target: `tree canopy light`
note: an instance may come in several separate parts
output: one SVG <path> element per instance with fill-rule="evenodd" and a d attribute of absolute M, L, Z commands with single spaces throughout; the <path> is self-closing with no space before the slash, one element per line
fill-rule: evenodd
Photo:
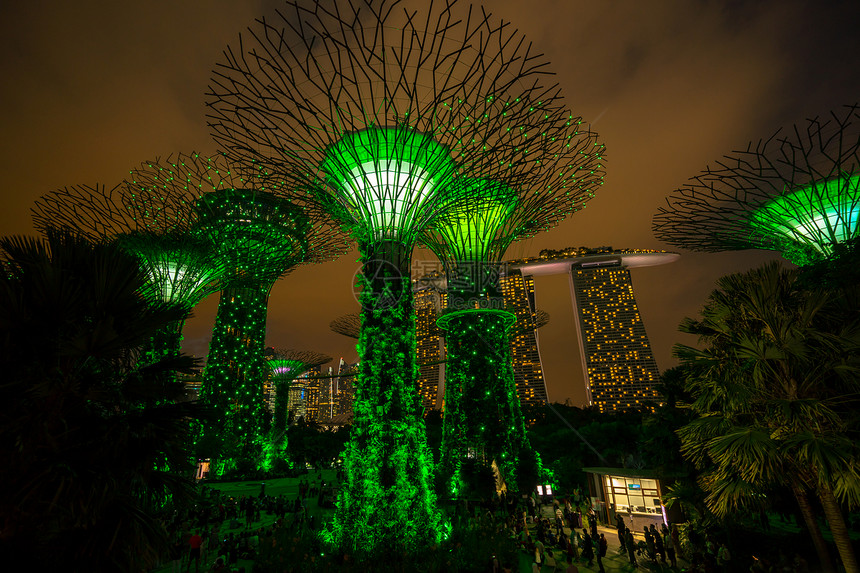
<path fill-rule="evenodd" d="M 43 232 L 51 228 L 69 229 L 94 241 L 115 240 L 126 250 L 136 256 L 143 271 L 148 279 L 144 293 L 152 302 L 177 304 L 188 312 L 205 297 L 220 289 L 227 268 L 214 256 L 215 245 L 205 238 L 196 237 L 190 232 L 191 206 L 187 204 L 166 202 L 162 197 L 153 197 L 145 209 L 136 201 L 133 187 L 124 183 L 108 189 L 104 186 L 73 186 L 52 192 L 39 199 L 33 209 L 34 225 Z M 180 352 L 184 320 L 166 327 L 153 337 L 149 348 L 144 349 L 144 361 L 151 363 L 168 356 L 177 356 Z"/>
<path fill-rule="evenodd" d="M 753 212 L 750 221 L 751 226 L 763 234 L 783 235 L 784 251 L 791 253 L 799 249 L 799 262 L 803 261 L 803 252 L 815 252 L 819 256 L 829 256 L 833 242 L 844 242 L 856 236 L 860 211 L 860 193 L 858 189 L 859 175 L 815 183 L 785 194 L 772 200 Z"/>
<path fill-rule="evenodd" d="M 674 245 L 700 251 L 736 250 L 754 248 L 775 250 L 796 264 L 803 265 L 831 257 L 833 245 L 856 238 L 860 232 L 860 188 L 860 106 L 853 104 L 822 118 L 816 117 L 790 130 L 778 131 L 768 139 L 748 146 L 746 150 L 732 152 L 692 179 L 692 183 L 676 190 L 653 218 L 653 230 L 657 238 Z"/>
<path fill-rule="evenodd" d="M 347 134 L 327 149 L 320 169 L 330 177 L 333 187 L 341 196 L 355 219 L 368 227 L 364 231 L 372 241 L 388 240 L 409 241 L 415 233 L 416 222 L 424 216 L 425 207 L 448 183 L 456 168 L 445 146 L 435 142 L 432 138 L 406 128 L 370 128 Z"/>
<path fill-rule="evenodd" d="M 364 264 L 358 371 L 351 439 L 344 454 L 345 484 L 340 491 L 334 523 L 326 536 L 336 546 L 370 554 L 414 551 L 438 541 L 443 529 L 433 490 L 433 470 L 416 388 L 415 326 L 410 275 L 411 253 L 418 238 L 451 198 L 453 183 L 459 176 L 497 181 L 513 189 L 528 189 L 570 207 L 600 182 L 602 146 L 581 147 L 580 122 L 564 106 L 556 84 L 548 82 L 547 62 L 509 24 L 454 0 L 413 10 L 398 0 L 319 1 L 311 4 L 291 0 L 272 19 L 260 19 L 236 47 L 227 49 L 211 80 L 208 118 L 215 139 L 249 178 L 280 181 L 299 199 L 316 205 L 348 228 L 358 243 Z M 524 221 L 519 235 L 539 230 Z"/>
<path fill-rule="evenodd" d="M 517 193 L 504 183 L 490 180 L 461 177 L 452 186 L 451 196 L 447 209 L 440 213 L 428 234 L 434 231 L 440 236 L 436 241 L 429 240 L 441 254 L 441 259 L 451 262 L 488 262 L 500 257 L 498 233 L 515 207 L 518 199 Z"/>

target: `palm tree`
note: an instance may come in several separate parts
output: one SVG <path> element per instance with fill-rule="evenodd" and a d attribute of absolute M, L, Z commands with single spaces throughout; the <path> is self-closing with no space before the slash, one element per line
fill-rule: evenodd
<path fill-rule="evenodd" d="M 178 502 L 190 495 L 194 483 L 180 472 L 190 466 L 187 448 L 188 419 L 199 414 L 193 404 L 175 402 L 185 391 L 167 372 L 189 371 L 196 365 L 190 357 L 178 356 L 140 367 L 140 351 L 160 328 L 185 318 L 186 310 L 169 305 L 148 302 L 141 293 L 147 281 L 134 258 L 113 245 L 93 244 L 75 236 L 50 232 L 45 239 L 16 237 L 0 239 L 0 411 L 0 455 L 5 467 L 0 473 L 0 515 L 4 516 L 0 559 L 6 564 L 26 561 L 28 568 L 117 571 L 150 569 L 167 544 L 166 531 L 155 516 L 168 500 Z"/>
<path fill-rule="evenodd" d="M 807 496 L 816 495 L 821 503 L 846 571 L 859 571 L 839 504 L 843 502 L 855 507 L 860 501 L 860 479 L 857 443 L 848 413 L 858 405 L 860 325 L 855 288 L 836 291 L 800 288 L 797 271 L 783 269 L 775 262 L 753 271 L 723 277 L 697 320 L 685 319 L 679 330 L 699 336 L 704 349 L 676 345 L 675 354 L 689 370 L 687 388 L 694 397 L 692 408 L 700 417 L 679 430 L 684 455 L 706 470 L 700 478 L 709 508 L 721 516 L 740 508 L 763 507 L 768 490 L 777 483 L 792 487 L 825 570 L 833 569 Z"/>

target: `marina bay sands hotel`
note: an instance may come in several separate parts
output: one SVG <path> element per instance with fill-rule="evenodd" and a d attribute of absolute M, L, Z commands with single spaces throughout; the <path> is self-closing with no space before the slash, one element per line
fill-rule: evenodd
<path fill-rule="evenodd" d="M 523 404 L 542 404 L 548 399 L 539 350 L 537 330 L 549 320 L 535 305 L 534 277 L 557 274 L 569 275 L 571 296 L 588 402 L 603 412 L 643 407 L 654 409 L 659 396 L 655 388 L 659 380 L 659 372 L 635 298 L 629 269 L 674 262 L 680 255 L 663 251 L 615 250 L 610 247 L 587 248 L 580 247 L 556 251 L 542 251 L 539 257 L 505 262 L 501 267 L 502 287 L 507 309 L 516 315 L 517 321 L 511 331 L 511 345 L 518 393 Z M 418 357 L 420 368 L 419 390 L 426 408 L 440 408 L 444 392 L 444 339 L 435 324 L 436 315 L 444 308 L 444 288 L 432 278 L 416 281 L 415 298 L 417 315 Z"/>

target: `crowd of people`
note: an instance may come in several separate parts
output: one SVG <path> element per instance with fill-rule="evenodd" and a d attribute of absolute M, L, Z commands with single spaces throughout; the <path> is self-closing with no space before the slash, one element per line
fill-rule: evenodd
<path fill-rule="evenodd" d="M 310 530 L 319 527 L 318 516 L 310 511 L 312 498 L 316 498 L 318 507 L 326 506 L 326 483 L 319 474 L 318 480 L 300 480 L 297 497 L 290 498 L 284 494 L 266 495 L 264 482 L 258 495 L 228 495 L 216 488 L 203 487 L 197 505 L 184 512 L 174 511 L 166 524 L 172 541 L 169 558 L 172 573 L 189 572 L 193 566 L 195 572 L 228 572 L 235 568 L 240 560 L 255 560 L 261 545 L 271 544 L 277 530 L 284 526 Z"/>
<path fill-rule="evenodd" d="M 319 474 L 319 480 L 300 480 L 297 496 L 267 495 L 263 483 L 258 495 L 232 496 L 213 488 L 204 487 L 198 504 L 186 513 L 174 513 L 168 524 L 174 541 L 169 555 L 172 573 L 205 572 L 225 573 L 234 570 L 240 560 L 256 560 L 261 547 L 275 547 L 276 536 L 285 530 L 290 538 L 313 532 L 321 527 L 320 516 L 309 510 L 314 497 L 321 508 L 331 490 Z M 598 531 L 599 517 L 586 498 L 574 496 L 558 499 L 541 497 L 534 493 L 529 496 L 499 496 L 480 502 L 460 501 L 450 515 L 454 531 L 490 528 L 504 533 L 532 563 L 532 572 L 552 572 L 577 573 L 582 564 L 604 571 L 603 561 L 609 549 L 606 533 Z M 680 547 L 677 528 L 663 525 L 659 531 L 653 523 L 635 537 L 622 516 L 617 514 L 615 524 L 621 551 L 635 567 L 646 560 L 676 567 Z M 699 572 L 724 571 L 731 558 L 725 545 L 712 544 L 707 546 L 714 550 L 692 564 Z M 514 565 L 497 562 L 492 567 L 499 572 Z"/>

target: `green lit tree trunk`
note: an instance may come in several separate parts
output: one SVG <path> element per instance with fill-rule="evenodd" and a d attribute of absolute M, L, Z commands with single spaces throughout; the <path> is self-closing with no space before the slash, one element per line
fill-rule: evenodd
<path fill-rule="evenodd" d="M 469 445 L 468 440 L 467 424 L 470 419 L 464 414 L 468 409 L 467 401 L 470 394 L 470 388 L 476 387 L 469 380 L 469 363 L 461 346 L 462 339 L 453 332 L 456 326 L 449 324 L 451 331 L 445 333 L 446 345 L 445 384 L 443 430 L 439 471 L 445 494 L 455 498 L 461 494 L 463 489 L 462 462 L 466 457 Z"/>
<path fill-rule="evenodd" d="M 216 426 L 205 429 L 206 433 L 216 436 L 221 446 L 217 465 L 219 474 L 235 468 L 256 469 L 261 462 L 261 437 L 267 434 L 264 392 L 264 384 L 269 372 L 269 366 L 264 355 L 268 295 L 271 285 L 261 287 L 229 288 L 222 291 L 201 391 L 203 401 L 216 409 Z"/>
<path fill-rule="evenodd" d="M 498 411 L 501 418 L 499 422 L 501 428 L 493 449 L 498 452 L 497 462 L 506 482 L 508 488 L 518 491 L 532 491 L 537 483 L 540 469 L 540 461 L 537 454 L 531 446 L 527 436 L 514 376 L 513 361 L 508 333 L 505 329 L 495 342 L 494 355 L 500 357 L 501 372 L 491 383 L 491 398 L 498 406 Z"/>
<path fill-rule="evenodd" d="M 340 493 L 330 539 L 336 546 L 369 555 L 394 554 L 418 549 L 438 541 L 441 533 L 440 515 L 436 507 L 432 473 L 433 457 L 427 445 L 419 395 L 414 391 L 417 374 L 414 310 L 412 300 L 408 253 L 401 245 L 387 245 L 391 250 L 384 253 L 365 253 L 364 286 L 361 296 L 361 329 L 358 347 L 360 364 L 355 385 L 354 419 L 350 439 L 343 456 L 346 481 Z"/>
<path fill-rule="evenodd" d="M 271 430 L 263 447 L 263 457 L 260 469 L 267 471 L 277 468 L 282 468 L 286 462 L 288 414 L 289 394 L 291 380 L 282 378 L 274 380 L 275 392 L 274 410 L 272 414 Z"/>
<path fill-rule="evenodd" d="M 476 458 L 489 467 L 494 460 L 510 488 L 518 490 L 517 475 L 521 462 L 534 459 L 526 434 L 515 384 L 507 330 L 508 320 L 503 310 L 473 309 L 454 313 L 446 323 L 447 365 L 441 468 L 450 493 L 456 495 L 464 484 L 460 472 L 462 462 L 468 458 Z"/>

